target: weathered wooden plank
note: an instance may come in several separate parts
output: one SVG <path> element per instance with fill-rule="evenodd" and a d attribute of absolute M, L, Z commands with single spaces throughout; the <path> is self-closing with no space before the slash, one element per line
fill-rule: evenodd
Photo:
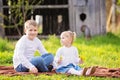
<path fill-rule="evenodd" d="M 97 21 L 98 19 L 96 17 L 97 12 L 96 9 L 96 0 L 89 0 L 88 7 L 89 7 L 88 11 L 89 9 L 88 15 L 89 13 L 88 20 L 88 26 L 90 27 L 91 35 L 97 34 L 96 33 L 97 29 L 96 31 L 97 25 L 95 25 L 99 22 Z"/>
<path fill-rule="evenodd" d="M 37 8 L 41 9 L 48 8 L 54 8 L 52 9 L 59 8 L 68 8 L 70 6 L 66 5 L 30 5 L 33 9 L 37 9 Z M 0 6 L 3 8 L 10 8 L 10 6 Z M 25 6 L 20 6 L 23 7 Z"/>
<path fill-rule="evenodd" d="M 100 19 L 101 17 L 100 23 L 101 25 L 100 30 L 101 30 L 100 34 L 105 34 L 106 32 L 106 7 L 105 0 L 100 0 Z"/>
<path fill-rule="evenodd" d="M 3 13 L 2 15 L 3 12 L 2 5 L 3 7 L 2 0 L 0 0 L 0 37 L 4 37 L 5 33 L 4 32 L 4 28 L 2 27 L 3 21 L 3 15 L 2 17 Z"/>
<path fill-rule="evenodd" d="M 9 39 L 12 40 L 16 40 L 21 38 L 23 36 L 16 35 L 18 36 L 13 35 L 15 36 L 5 36 Z M 41 39 L 48 39 L 49 37 L 49 35 L 38 35 L 37 37 Z M 57 35 L 55 36 L 59 38 L 61 36 Z"/>
<path fill-rule="evenodd" d="M 111 20 L 113 7 L 111 6 L 110 10 L 107 21 L 106 26 L 107 32 L 110 32 L 110 22 Z"/>
<path fill-rule="evenodd" d="M 83 6 L 86 6 L 86 2 L 87 4 L 86 0 L 76 0 L 75 4 L 73 5 L 76 6 L 81 6 L 79 7 Z"/>
<path fill-rule="evenodd" d="M 99 34 L 100 34 L 100 29 L 101 25 L 100 22 L 101 24 L 100 20 L 101 22 L 100 18 L 100 14 L 101 16 L 100 11 L 100 0 L 95 0 L 95 14 L 94 12 L 95 16 L 96 21 L 95 19 L 95 25 L 96 25 L 94 29 L 96 32 L 94 33 Z"/>
<path fill-rule="evenodd" d="M 68 7 L 69 13 L 69 22 L 70 30 L 75 31 L 76 29 L 75 20 L 76 22 L 75 13 L 75 7 L 74 9 L 73 3 L 74 1 L 73 0 L 69 0 L 68 4 L 69 2 L 69 9 Z"/>
<path fill-rule="evenodd" d="M 36 5 L 32 7 L 35 8 L 43 8 L 41 9 L 46 8 L 68 8 L 68 5 Z"/>
<path fill-rule="evenodd" d="M 115 17 L 116 13 L 116 9 L 115 4 L 116 6 L 116 0 L 112 0 L 113 11 L 112 12 L 112 31 L 114 31 L 116 26 L 116 15 Z"/>

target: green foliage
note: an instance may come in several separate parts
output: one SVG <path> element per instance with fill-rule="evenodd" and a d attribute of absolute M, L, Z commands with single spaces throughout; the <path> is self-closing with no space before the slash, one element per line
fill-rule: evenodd
<path fill-rule="evenodd" d="M 14 46 L 6 39 L 4 39 L 0 38 L 0 51 L 2 52 L 6 51 L 10 51 L 13 50 Z"/>
<path fill-rule="evenodd" d="M 12 64 L 12 60 L 13 52 L 11 51 L 3 51 L 5 52 L 0 52 L 0 64 Z"/>
<path fill-rule="evenodd" d="M 46 49 L 51 53 L 55 54 L 56 50 L 61 46 L 60 44 L 59 37 L 56 37 L 56 35 L 49 35 L 49 38 L 46 40 L 42 40 L 43 43 Z"/>
<path fill-rule="evenodd" d="M 0 13 L 0 16 L 6 20 L 7 22 L 8 20 L 8 24 L 6 25 L 7 24 L 2 24 L 2 26 L 9 28 L 16 28 L 17 32 L 18 32 L 19 36 L 22 36 L 23 33 L 22 32 L 20 29 L 23 29 L 19 27 L 23 27 L 23 25 L 26 20 L 27 19 L 29 19 L 27 18 L 31 16 L 32 17 L 31 15 L 33 14 L 34 10 L 32 6 L 33 4 L 36 5 L 41 3 L 42 2 L 44 1 L 42 0 L 38 0 L 36 3 L 36 0 L 30 0 L 32 1 L 26 0 L 19 0 L 15 1 L 11 0 L 7 0 L 8 2 L 9 3 L 5 3 L 9 6 L 9 10 L 8 13 L 9 11 L 9 16 L 3 15 L 5 14 Z M 35 3 L 37 4 L 34 4 Z"/>
<path fill-rule="evenodd" d="M 13 42 L 8 41 L 10 40 L 0 38 L 0 64 L 12 64 L 12 59 L 14 46 Z"/>
<path fill-rule="evenodd" d="M 117 0 L 117 4 L 120 5 L 120 0 Z"/>

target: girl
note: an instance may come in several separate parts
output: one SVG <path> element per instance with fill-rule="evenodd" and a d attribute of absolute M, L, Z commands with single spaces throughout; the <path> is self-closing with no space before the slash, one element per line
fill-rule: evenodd
<path fill-rule="evenodd" d="M 95 70 L 94 66 L 93 68 L 92 66 L 91 68 L 87 70 L 87 68 L 81 69 L 83 68 L 80 68 L 78 64 L 80 64 L 84 62 L 79 58 L 78 51 L 76 47 L 72 46 L 72 44 L 74 40 L 74 39 L 76 36 L 75 32 L 67 31 L 63 31 L 65 32 L 62 32 L 60 36 L 61 40 L 60 39 L 62 46 L 62 47 L 57 50 L 56 55 L 54 59 L 54 67 L 56 72 L 59 73 L 66 73 L 78 75 L 88 75 L 92 74 Z"/>

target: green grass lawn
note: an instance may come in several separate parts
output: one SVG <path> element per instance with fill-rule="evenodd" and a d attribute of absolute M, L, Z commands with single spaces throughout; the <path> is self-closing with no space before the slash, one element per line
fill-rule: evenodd
<path fill-rule="evenodd" d="M 83 38 L 85 37 L 77 37 L 73 45 L 77 47 L 79 52 L 79 55 L 83 58 L 84 62 L 85 63 L 79 66 L 83 67 L 96 66 L 100 66 L 110 68 L 120 68 L 120 36 L 118 36 L 114 35 L 110 33 L 106 35 L 96 36 L 94 36 L 91 40 L 87 40 Z M 116 78 L 109 78 L 93 77 L 75 76 L 74 75 L 68 76 L 67 76 L 63 74 L 56 74 L 51 76 L 47 75 L 33 76 L 34 75 L 20 76 L 15 76 L 11 77 L 5 76 L 0 76 L 0 80 L 120 80 L 120 79 Z M 12 65 L 12 61 L 13 51 L 15 43 L 12 40 L 12 42 L 5 40 L 0 39 L 0 43 L 2 46 L 0 45 L 0 64 L 3 65 Z M 50 36 L 49 39 L 42 39 L 42 41 L 44 45 L 47 50 L 55 55 L 56 50 L 61 46 L 59 40 L 61 40 L 54 35 L 52 36 Z M 36 54 L 37 55 L 38 55 L 37 51 Z M 7 46 L 4 45 L 7 44 Z"/>

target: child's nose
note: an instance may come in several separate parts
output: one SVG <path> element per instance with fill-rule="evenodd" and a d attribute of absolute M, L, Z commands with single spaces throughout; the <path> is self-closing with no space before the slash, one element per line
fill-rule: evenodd
<path fill-rule="evenodd" d="M 32 31 L 32 33 L 35 33 L 37 31 Z"/>

